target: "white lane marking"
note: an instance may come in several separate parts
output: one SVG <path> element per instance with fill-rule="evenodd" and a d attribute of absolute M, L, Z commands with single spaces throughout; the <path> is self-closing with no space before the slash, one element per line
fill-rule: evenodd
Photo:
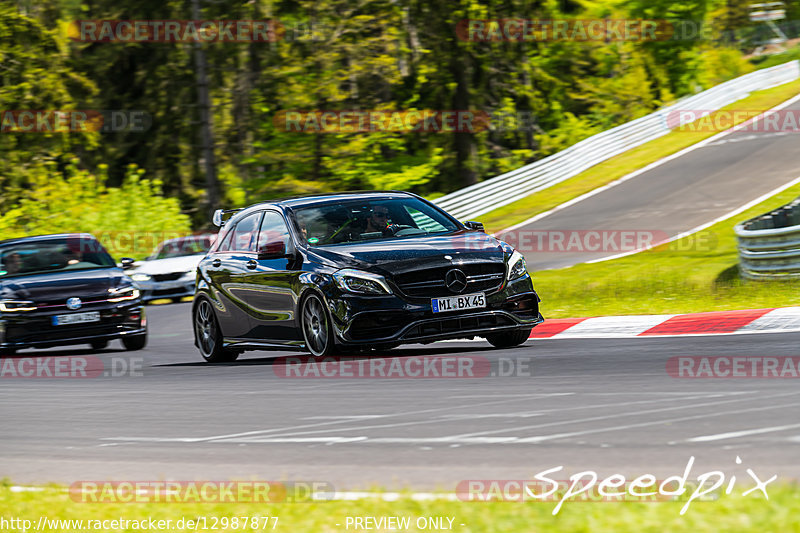
<path fill-rule="evenodd" d="M 441 420 L 472 420 L 477 419 L 500 418 L 526 418 L 542 416 L 545 414 L 541 412 L 519 412 L 517 413 L 499 413 L 481 414 L 443 415 L 438 418 Z"/>
<path fill-rule="evenodd" d="M 482 437 L 460 438 L 456 439 L 447 437 L 343 437 L 328 436 L 315 438 L 314 443 L 321 443 L 338 444 L 344 442 L 359 442 L 367 444 L 451 444 L 455 443 L 462 444 L 501 444 L 518 442 L 520 438 L 512 436 L 494 437 Z M 308 439 L 288 437 L 272 438 L 274 437 L 262 438 L 255 437 L 247 439 L 234 439 L 215 441 L 215 443 L 252 444 L 266 444 L 307 443 Z"/>
<path fill-rule="evenodd" d="M 670 243 L 677 240 L 703 230 L 717 223 L 737 215 L 763 202 L 800 182 L 800 177 L 798 177 L 747 203 L 732 211 L 718 217 L 709 222 L 700 225 L 677 235 L 669 239 L 655 243 L 647 247 L 593 260 L 587 261 L 586 264 L 592 264 L 624 257 L 651 249 L 655 247 Z"/>
<path fill-rule="evenodd" d="M 561 425 L 606 420 L 614 418 L 634 416 L 683 409 L 691 409 L 724 404 L 747 400 L 750 398 L 742 398 L 708 403 L 683 406 L 675 406 L 664 408 L 599 416 L 509 428 L 441 437 L 431 437 L 437 439 L 446 439 L 431 442 L 476 443 L 476 441 L 464 439 L 483 438 L 487 435 L 517 430 L 536 429 Z M 207 442 L 248 443 L 256 443 L 277 442 L 269 439 L 281 439 L 280 442 L 293 442 L 285 439 L 306 438 L 302 436 L 329 431 L 335 432 L 342 431 L 360 431 L 365 429 L 388 428 L 429 423 L 439 423 L 443 421 L 438 419 L 372 426 L 351 427 L 299 432 L 289 432 L 283 435 L 261 436 L 235 436 L 214 439 Z M 119 437 L 105 440 L 117 440 L 139 442 L 199 442 L 191 439 L 151 437 L 136 437 L 132 438 Z M 800 392 L 788 393 L 766 396 L 760 399 L 767 399 L 794 395 Z M 694 397 L 690 395 L 682 400 L 705 399 L 703 395 Z M 505 442 L 509 437 L 497 437 Z M 376 442 L 371 437 L 368 442 Z M 487 437 L 493 439 L 496 437 Z"/>
<path fill-rule="evenodd" d="M 593 417 L 581 420 L 573 421 L 568 420 L 541 424 L 530 426 L 525 426 L 458 435 L 460 437 L 484 436 L 489 434 L 504 433 L 512 430 L 536 428 L 579 422 L 601 420 L 623 416 L 628 416 L 649 413 L 660 412 L 678 409 L 686 409 L 748 400 L 743 398 L 716 402 L 683 406 L 677 406 L 633 413 L 622 413 Z M 386 424 L 381 424 L 362 426 L 355 426 L 338 428 L 297 432 L 287 432 L 283 434 L 272 436 L 281 438 L 330 432 L 351 431 L 361 431 L 369 429 L 383 429 L 418 425 L 443 423 L 439 417 L 426 420 L 419 420 Z M 683 398 L 682 400 L 705 399 L 705 396 Z M 800 394 L 800 391 L 787 394 Z M 783 394 L 777 397 L 787 395 Z"/>
<path fill-rule="evenodd" d="M 473 395 L 453 395 L 446 397 L 449 399 L 460 399 L 483 398 L 497 397 L 508 398 L 526 398 L 549 397 L 554 397 L 575 395 L 576 393 L 569 392 L 571 393 L 541 393 L 519 394 L 491 394 L 483 395 L 479 394 Z"/>
<path fill-rule="evenodd" d="M 331 420 L 348 419 L 352 420 L 357 419 L 368 419 L 381 418 L 385 415 L 340 415 L 336 416 L 320 416 L 304 417 L 300 420 Z"/>
<path fill-rule="evenodd" d="M 360 442 L 366 444 L 506 444 L 535 444 L 550 440 L 562 439 L 591 434 L 617 431 L 714 417 L 735 415 L 741 413 L 763 411 L 778 408 L 794 408 L 800 406 L 797 402 L 788 404 L 781 404 L 730 411 L 709 413 L 682 417 L 600 428 L 540 436 L 528 437 L 507 436 L 497 437 L 456 436 L 434 437 L 320 437 L 312 442 L 334 444 L 348 442 Z M 242 443 L 259 443 L 263 444 L 282 443 L 306 443 L 309 439 L 286 437 L 288 438 L 269 438 L 235 439 L 215 442 Z M 800 427 L 800 424 L 785 428 Z"/>
<path fill-rule="evenodd" d="M 510 231 L 528 225 L 567 207 L 568 207 L 636 177 L 671 161 L 714 142 L 748 125 L 755 120 L 759 120 L 766 115 L 780 110 L 800 100 L 800 93 L 794 97 L 763 113 L 737 126 L 731 128 L 664 158 L 661 159 L 608 184 L 597 188 L 591 191 L 522 222 L 505 229 L 498 233 Z"/>
<path fill-rule="evenodd" d="M 636 315 L 634 316 L 617 316 L 588 318 L 553 336 L 561 338 L 580 337 L 589 335 L 597 337 L 636 336 L 672 318 L 677 315 Z"/>
<path fill-rule="evenodd" d="M 106 441 L 156 442 L 186 442 L 190 443 L 203 442 L 208 442 L 220 439 L 227 439 L 285 432 L 294 433 L 294 430 L 348 423 L 352 420 L 344 419 L 311 424 L 306 424 L 263 430 L 259 430 L 222 435 L 202 437 L 106 437 L 99 439 Z M 386 418 L 432 413 L 456 409 L 471 408 L 507 403 L 515 400 L 511 398 L 502 400 L 465 405 L 454 405 L 420 410 L 391 413 L 379 416 Z M 423 420 L 417 423 L 425 423 Z"/>
<path fill-rule="evenodd" d="M 683 409 L 694 409 L 732 403 L 751 400 L 748 397 L 720 401 L 694 404 L 683 406 L 676 406 L 632 412 L 627 412 L 569 420 L 564 420 L 534 425 L 517 427 L 512 429 L 519 430 L 536 429 L 561 425 L 600 421 L 605 420 L 622 417 L 640 416 L 643 415 Z M 501 433 L 509 431 L 509 429 L 500 429 L 456 435 L 454 437 L 460 438 L 478 436 Z M 761 397 L 758 399 L 768 399 L 795 395 L 800 394 L 800 390 L 796 392 L 786 393 Z"/>
<path fill-rule="evenodd" d="M 765 433 L 782 431 L 799 428 L 800 424 L 795 424 L 791 425 L 777 426 L 756 429 L 746 430 L 710 435 L 700 436 L 687 439 L 687 442 L 707 442 L 741 437 L 745 436 L 761 434 Z"/>
<path fill-rule="evenodd" d="M 712 143 L 708 146 L 714 146 L 756 140 L 761 140 L 788 135 L 794 135 L 798 133 L 798 131 L 779 131 L 777 132 L 771 132 L 767 133 L 763 132 L 759 135 L 751 135 L 732 139 L 728 139 Z"/>
<path fill-rule="evenodd" d="M 365 441 L 369 438 L 365 436 L 355 436 L 351 437 L 341 436 L 331 436 L 329 437 L 297 437 L 293 438 L 273 437 L 262 438 L 256 437 L 227 439 L 215 440 L 214 443 L 302 443 L 313 444 L 319 443 L 338 444 Z"/>
<path fill-rule="evenodd" d="M 537 443 L 549 440 L 560 439 L 597 433 L 608 432 L 672 423 L 721 416 L 736 415 L 740 413 L 760 411 L 788 407 L 798 407 L 800 404 L 796 403 L 784 404 L 773 405 L 755 408 L 742 409 L 734 411 L 719 412 L 668 419 L 644 422 L 640 423 L 601 428 L 558 434 L 524 438 L 519 441 L 521 443 Z"/>

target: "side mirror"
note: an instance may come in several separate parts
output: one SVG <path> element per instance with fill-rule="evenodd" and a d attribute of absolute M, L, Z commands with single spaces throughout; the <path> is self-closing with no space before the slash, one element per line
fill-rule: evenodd
<path fill-rule="evenodd" d="M 274 241 L 261 246 L 258 250 L 258 259 L 265 260 L 282 258 L 287 257 L 285 242 L 279 241 Z"/>
<path fill-rule="evenodd" d="M 133 265 L 135 261 L 133 258 L 127 257 L 122 257 L 120 261 L 121 266 L 123 270 L 125 270 L 133 268 Z"/>
<path fill-rule="evenodd" d="M 480 222 L 472 221 L 468 221 L 464 223 L 464 226 L 470 230 L 484 232 L 484 225 Z"/>

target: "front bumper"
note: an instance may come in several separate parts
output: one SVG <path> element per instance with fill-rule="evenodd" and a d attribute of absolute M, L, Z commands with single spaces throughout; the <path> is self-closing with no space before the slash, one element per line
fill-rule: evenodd
<path fill-rule="evenodd" d="M 153 281 L 143 282 L 135 282 L 141 292 L 141 296 L 143 301 L 147 302 L 158 299 L 162 299 L 181 298 L 195 295 L 195 278 L 188 279 L 190 280 L 171 281 L 157 282 Z"/>
<path fill-rule="evenodd" d="M 345 345 L 357 345 L 407 343 L 423 343 L 449 339 L 460 339 L 485 336 L 489 334 L 532 328 L 545 321 L 538 309 L 540 300 L 532 285 L 530 278 L 526 277 L 507 284 L 500 290 L 493 293 L 486 293 L 486 308 L 433 314 L 430 298 L 410 298 L 393 295 L 370 297 L 341 294 L 328 300 L 338 343 Z"/>
<path fill-rule="evenodd" d="M 93 341 L 108 341 L 127 336 L 147 333 L 145 310 L 141 302 L 126 302 L 118 304 L 106 304 L 87 306 L 77 311 L 56 310 L 42 309 L 34 311 L 15 314 L 8 313 L 0 316 L 0 349 L 42 348 L 89 343 Z M 84 312 L 95 311 L 100 312 L 100 321 L 78 324 L 56 326 L 52 324 L 52 316 Z"/>

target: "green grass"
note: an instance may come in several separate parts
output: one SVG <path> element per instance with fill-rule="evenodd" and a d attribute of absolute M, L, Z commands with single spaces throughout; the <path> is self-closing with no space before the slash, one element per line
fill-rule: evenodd
<path fill-rule="evenodd" d="M 789 48 L 783 52 L 776 54 L 765 55 L 749 59 L 755 66 L 759 69 L 767 68 L 779 65 L 796 59 L 800 59 L 800 45 Z"/>
<path fill-rule="evenodd" d="M 511 226 L 618 179 L 647 165 L 699 142 L 718 133 L 714 131 L 690 131 L 689 127 L 686 131 L 674 131 L 662 137 L 601 163 L 566 181 L 481 216 L 477 217 L 489 231 L 495 232 Z M 757 92 L 720 110 L 766 111 L 800 93 L 800 79 L 774 88 Z"/>
<path fill-rule="evenodd" d="M 745 212 L 718 223 L 703 231 L 655 249 L 613 260 L 591 264 L 582 264 L 563 269 L 532 272 L 534 283 L 543 300 L 542 312 L 546 318 L 663 313 L 678 313 L 800 305 L 800 282 L 748 281 L 739 279 L 736 239 L 733 229 L 736 223 L 762 214 L 800 196 L 800 184 L 789 188 Z"/>
<path fill-rule="evenodd" d="M 60 519 L 173 519 L 202 517 L 275 516 L 279 517 L 275 531 L 316 533 L 354 531 L 345 527 L 347 516 L 409 516 L 413 521 L 420 517 L 453 517 L 453 531 L 465 533 L 480 532 L 644 532 L 661 533 L 665 531 L 707 533 L 723 531 L 751 532 L 800 532 L 800 492 L 794 487 L 769 485 L 769 502 L 758 493 L 741 496 L 738 487 L 731 496 L 722 495 L 717 501 L 693 502 L 687 513 L 680 516 L 681 502 L 647 503 L 602 503 L 566 502 L 558 515 L 551 515 L 555 504 L 538 502 L 514 503 L 508 502 L 478 503 L 435 501 L 419 502 L 406 498 L 391 502 L 367 500 L 343 502 L 280 504 L 158 504 L 84 504 L 72 502 L 64 492 L 54 491 L 13 493 L 7 488 L 0 488 L 0 506 L 3 518 L 23 518 L 37 523 L 39 516 Z M 265 529 L 227 528 L 231 532 L 272 531 L 271 525 Z M 117 528 L 102 531 L 140 531 L 132 528 L 125 529 Z M 57 531 L 65 533 L 69 530 L 48 528 L 38 531 Z M 22 529 L 4 528 L 4 532 L 16 532 Z M 172 528 L 169 532 L 183 530 Z M 220 528 L 210 531 L 225 531 Z"/>

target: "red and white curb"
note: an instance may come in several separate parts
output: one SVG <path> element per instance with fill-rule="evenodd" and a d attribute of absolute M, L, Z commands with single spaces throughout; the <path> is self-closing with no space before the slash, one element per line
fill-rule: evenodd
<path fill-rule="evenodd" d="M 547 320 L 533 329 L 530 339 L 606 338 L 652 337 L 669 336 L 768 333 L 800 331 L 800 307 L 787 307 L 785 308 L 757 309 L 670 315 L 617 316 Z"/>

